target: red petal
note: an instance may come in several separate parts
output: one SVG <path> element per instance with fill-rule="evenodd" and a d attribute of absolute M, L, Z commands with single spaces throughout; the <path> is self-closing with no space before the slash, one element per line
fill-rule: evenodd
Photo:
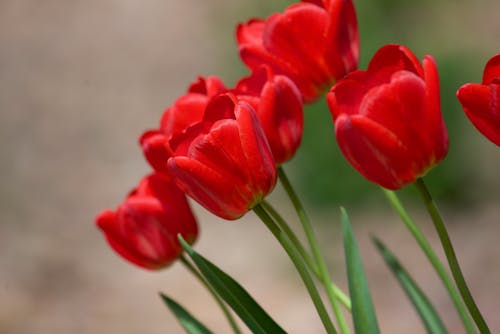
<path fill-rule="evenodd" d="M 167 162 L 170 155 L 168 150 L 166 146 L 168 141 L 166 136 L 161 132 L 157 130 L 151 130 L 146 132 L 141 136 L 139 141 L 146 159 L 149 163 L 155 170 L 160 172 L 167 173 Z"/>
<path fill-rule="evenodd" d="M 300 3 L 289 6 L 283 14 L 275 14 L 268 19 L 263 35 L 263 44 L 265 49 L 285 62 L 290 71 L 284 73 L 301 79 L 295 83 L 300 87 L 311 85 L 322 88 L 327 83 L 331 81 L 332 75 L 325 61 L 325 49 L 328 41 L 326 39 L 326 29 L 328 20 L 328 16 L 326 11 L 318 6 L 305 3 Z"/>
<path fill-rule="evenodd" d="M 482 83 L 484 84 L 488 84 L 492 82 L 495 78 L 500 78 L 500 54 L 497 54 L 488 61 L 485 67 L 483 75 L 483 79 Z"/>
<path fill-rule="evenodd" d="M 243 199 L 239 192 L 239 188 L 226 177 L 228 175 L 223 175 L 195 160 L 185 157 L 176 157 L 169 160 L 169 170 L 171 174 L 175 176 L 175 180 L 178 186 L 191 197 L 211 212 L 218 216 L 229 220 L 233 220 L 238 218 L 248 211 L 247 201 Z"/>
<path fill-rule="evenodd" d="M 235 111 L 238 127 L 241 145 L 246 161 L 252 182 L 249 186 L 252 189 L 254 201 L 252 205 L 258 202 L 273 189 L 276 182 L 276 171 L 275 162 L 263 130 L 260 125 L 257 116 L 252 108 L 244 102 L 239 102 L 236 107 Z"/>
<path fill-rule="evenodd" d="M 328 7 L 329 18 L 326 33 L 327 48 L 325 57 L 331 72 L 336 79 L 339 79 L 357 68 L 359 56 L 359 38 L 358 27 L 355 9 L 352 0 L 333 0 Z"/>
<path fill-rule="evenodd" d="M 357 170 L 369 180 L 389 189 L 397 189 L 414 179 L 408 164 L 410 155 L 395 134 L 373 121 L 363 116 L 351 116 L 341 115 L 337 120 L 335 124 L 335 131 L 338 144 L 344 155 L 353 166 Z"/>
<path fill-rule="evenodd" d="M 496 99 L 500 97 L 500 90 L 499 85 L 492 84 L 489 87 L 484 85 L 474 84 L 468 84 L 461 86 L 457 93 L 457 96 L 460 101 L 467 116 L 473 124 L 481 133 L 498 146 L 500 146 L 500 112 L 498 108 L 498 102 L 496 105 L 496 111 L 491 110 L 491 105 L 492 95 L 496 95 Z"/>
<path fill-rule="evenodd" d="M 303 130 L 303 109 L 301 96 L 300 92 L 292 81 L 287 77 L 278 75 L 265 85 L 262 91 L 260 102 L 257 112 L 261 124 L 272 151 L 276 163 L 280 164 L 292 158 L 300 144 Z"/>
<path fill-rule="evenodd" d="M 423 77 L 423 69 L 418 59 L 407 47 L 395 44 L 388 44 L 379 49 L 370 62 L 368 68 L 369 73 L 382 70 L 393 72 L 400 70 L 405 70 L 410 71 L 422 77 Z"/>

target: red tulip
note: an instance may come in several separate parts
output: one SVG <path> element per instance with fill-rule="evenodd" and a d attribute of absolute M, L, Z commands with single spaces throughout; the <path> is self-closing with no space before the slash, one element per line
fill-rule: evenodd
<path fill-rule="evenodd" d="M 500 147 L 500 54 L 497 54 L 486 63 L 483 75 L 482 84 L 467 83 L 458 89 L 457 96 L 462 105 L 467 116 L 476 128 L 491 141 Z"/>
<path fill-rule="evenodd" d="M 423 67 L 407 47 L 395 45 L 387 45 L 379 50 L 372 59 L 366 71 L 354 71 L 333 87 L 327 97 L 328 102 L 335 125 L 335 132 L 338 144 L 344 155 L 354 168 L 369 180 L 389 189 L 397 189 L 423 175 L 446 156 L 448 145 L 448 136 L 440 109 L 439 82 L 436 64 L 431 56 L 424 56 Z"/>
<path fill-rule="evenodd" d="M 291 78 L 298 86 L 306 103 L 310 103 L 321 96 L 333 83 L 357 67 L 359 52 L 359 41 L 356 14 L 352 0 L 311 0 L 291 5 L 281 14 L 277 13 L 264 20 L 260 19 L 252 19 L 245 23 L 238 26 L 236 35 L 240 54 L 243 61 L 250 69 L 255 70 L 262 64 L 268 64 L 276 74 L 283 74 Z"/>
<path fill-rule="evenodd" d="M 303 107 L 300 92 L 294 83 L 288 77 L 281 75 L 273 75 L 272 71 L 268 66 L 264 65 L 248 76 L 239 81 L 233 91 L 237 96 L 239 100 L 243 100 L 249 103 L 255 110 L 271 148 L 276 163 L 280 164 L 289 160 L 293 157 L 301 142 L 303 127 Z"/>
<path fill-rule="evenodd" d="M 173 105 L 165 110 L 161 118 L 159 129 L 149 130 L 144 133 L 139 140 L 145 156 L 147 160 L 156 171 L 167 172 L 167 161 L 169 157 L 168 152 L 165 145 L 173 134 L 185 131 L 190 126 L 200 121 L 203 117 L 205 108 L 210 98 L 226 91 L 223 83 L 219 78 L 213 76 L 205 78 L 200 77 L 189 86 L 187 93 L 178 98 Z"/>
<path fill-rule="evenodd" d="M 237 100 L 233 94 L 224 94 L 212 99 L 205 111 L 203 120 L 182 133 L 174 134 L 169 142 L 171 157 L 168 161 L 168 172 L 183 191 L 213 213 L 225 219 L 237 219 L 262 200 L 264 196 L 270 192 L 276 183 L 276 172 L 275 163 L 269 145 L 253 108 L 246 102 Z"/>
<path fill-rule="evenodd" d="M 160 174 L 151 174 L 141 180 L 139 186 L 130 193 L 124 201 L 115 211 L 105 210 L 96 217 L 96 224 L 103 232 L 110 246 L 125 259 L 141 267 L 148 269 L 159 269 L 168 265 L 181 255 L 182 248 L 176 236 L 180 233 L 187 242 L 191 244 L 197 239 L 198 231 L 197 224 L 184 194 L 166 177 Z"/>

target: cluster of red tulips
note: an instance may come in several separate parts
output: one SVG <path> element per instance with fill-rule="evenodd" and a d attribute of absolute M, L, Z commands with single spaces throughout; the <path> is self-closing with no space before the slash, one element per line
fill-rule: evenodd
<path fill-rule="evenodd" d="M 349 333 L 349 328 L 340 309 L 342 305 L 351 312 L 355 333 L 378 333 L 376 317 L 369 299 L 360 300 L 365 285 L 352 283 L 359 277 L 356 248 L 345 212 L 343 216 L 347 271 L 358 277 L 349 277 L 349 295 L 340 291 L 330 278 L 306 214 L 283 169 L 283 164 L 293 158 L 301 143 L 304 119 L 302 106 L 326 97 L 332 118 L 336 141 L 347 160 L 366 179 L 383 187 L 387 196 L 407 225 L 417 229 L 413 234 L 431 262 L 437 258 L 406 213 L 393 191 L 411 183 L 417 186 L 436 226 L 452 272 L 453 281 L 444 279 L 447 274 L 438 258 L 435 267 L 452 299 L 468 333 L 489 333 L 487 325 L 470 295 L 439 213 L 421 178 L 445 157 L 448 149 L 448 135 L 441 112 L 438 69 L 432 56 L 425 56 L 422 63 L 407 47 L 393 44 L 382 46 L 372 58 L 366 70 L 358 70 L 359 40 L 356 13 L 352 0 L 302 0 L 264 19 L 252 19 L 237 26 L 236 37 L 240 58 L 252 73 L 229 88 L 216 76 L 200 77 L 163 112 L 157 128 L 144 132 L 139 140 L 145 158 L 153 169 L 115 210 L 104 210 L 96 219 L 110 246 L 128 261 L 147 269 L 160 269 L 179 259 L 208 286 L 223 308 L 235 333 L 241 331 L 225 306 L 230 306 L 254 333 L 279 333 L 284 331 L 245 293 L 235 302 L 227 298 L 227 291 L 245 291 L 237 283 L 190 247 L 198 237 L 198 225 L 186 198 L 191 198 L 212 213 L 224 219 L 235 220 L 253 209 L 286 250 L 303 279 L 327 333 Z M 464 84 L 456 94 L 467 116 L 478 130 L 494 143 L 500 146 L 500 54 L 487 61 L 482 84 Z M 289 195 L 303 225 L 311 250 L 310 255 L 276 210 L 265 199 L 279 179 Z M 188 333 L 209 333 L 208 329 L 174 301 L 163 296 L 174 313 L 185 312 L 181 322 Z M 434 319 L 422 318 L 431 333 L 447 332 L 430 304 Z M 332 320 L 316 290 L 318 284 L 324 286 L 337 324 Z M 247 303 L 255 307 L 254 316 L 238 312 L 238 305 Z M 377 245 L 385 257 L 393 255 L 377 240 Z"/>

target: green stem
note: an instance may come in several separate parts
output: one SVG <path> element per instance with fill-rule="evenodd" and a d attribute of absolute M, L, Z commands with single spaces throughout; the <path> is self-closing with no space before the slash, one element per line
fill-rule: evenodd
<path fill-rule="evenodd" d="M 223 301 L 212 287 L 198 271 L 182 254 L 180 260 L 183 265 L 202 283 L 214 298 L 216 302 L 219 306 L 223 312 L 229 323 L 232 329 L 234 334 L 240 334 L 242 333 L 237 324 L 234 318 L 229 310 Z"/>
<path fill-rule="evenodd" d="M 323 283 L 324 286 L 333 311 L 338 323 L 341 333 L 346 334 L 350 332 L 349 328 L 341 309 L 340 308 L 336 294 L 330 282 L 333 282 L 328 271 L 327 267 L 314 234 L 314 232 L 309 219 L 304 209 L 283 168 L 280 166 L 278 169 L 278 174 L 280 181 L 288 195 L 296 211 L 305 233 L 313 254 L 313 256 L 318 266 L 320 279 Z"/>
<path fill-rule="evenodd" d="M 278 225 L 289 238 L 309 268 L 320 281 L 322 281 L 318 267 L 311 256 L 304 248 L 302 244 L 293 231 L 279 213 L 275 210 L 273 206 L 266 201 L 263 201 L 261 204 L 264 208 L 273 218 Z M 343 305 L 348 311 L 351 311 L 351 302 L 349 298 L 334 282 L 331 281 L 326 284 L 330 284 L 333 290 L 336 297 Z"/>
<path fill-rule="evenodd" d="M 329 317 L 324 305 L 311 277 L 300 255 L 293 245 L 288 237 L 276 224 L 273 219 L 259 203 L 258 205 L 253 208 L 254 211 L 278 241 L 289 256 L 300 275 L 307 289 L 319 315 L 327 333 L 337 333 Z"/>
<path fill-rule="evenodd" d="M 459 293 L 448 274 L 444 266 L 438 257 L 420 229 L 411 218 L 394 192 L 383 188 L 381 188 L 392 206 L 398 214 L 434 268 L 438 276 L 447 290 L 450 297 L 463 323 L 467 333 L 472 334 L 477 333 L 468 313 L 464 303 L 460 297 Z"/>
<path fill-rule="evenodd" d="M 416 182 L 414 183 L 419 192 L 426 207 L 431 217 L 439 237 L 455 282 L 462 297 L 468 309 L 480 332 L 481 333 L 491 333 L 471 294 L 463 275 L 460 267 L 453 247 L 442 218 L 435 203 L 422 178 L 418 178 Z"/>

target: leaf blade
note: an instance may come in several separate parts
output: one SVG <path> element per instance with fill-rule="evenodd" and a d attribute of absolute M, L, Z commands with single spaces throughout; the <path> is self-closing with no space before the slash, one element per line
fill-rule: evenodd
<path fill-rule="evenodd" d="M 413 305 L 420 317 L 428 333 L 439 334 L 448 333 L 441 319 L 432 304 L 423 291 L 414 280 L 392 252 L 376 237 L 372 237 L 373 242 L 384 259 L 384 260 L 398 281 Z"/>
<path fill-rule="evenodd" d="M 342 226 L 342 230 L 346 265 L 348 280 L 349 291 L 352 304 L 352 314 L 355 332 L 358 334 L 379 334 L 379 329 L 377 320 L 366 277 L 361 260 L 357 243 L 354 236 L 348 216 L 344 208 L 341 208 Z"/>
<path fill-rule="evenodd" d="M 211 331 L 179 304 L 169 297 L 162 293 L 160 295 L 164 302 L 177 319 L 181 325 L 185 330 L 189 334 L 213 334 Z"/>
<path fill-rule="evenodd" d="M 196 252 L 179 236 L 179 239 L 184 249 L 195 264 L 201 273 L 219 295 L 235 312 L 253 333 L 260 334 L 286 334 L 286 332 L 272 319 L 243 287 L 231 277 L 220 269 L 214 264 Z"/>

